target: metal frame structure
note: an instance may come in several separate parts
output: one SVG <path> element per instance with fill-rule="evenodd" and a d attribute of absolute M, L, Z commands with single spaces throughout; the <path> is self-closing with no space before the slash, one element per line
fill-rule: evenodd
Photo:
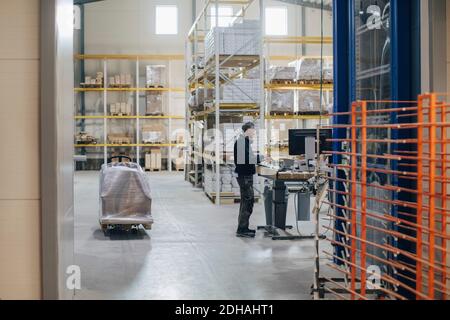
<path fill-rule="evenodd" d="M 207 129 L 210 114 L 214 116 L 213 122 L 215 126 L 214 153 L 212 157 L 203 153 L 203 146 L 201 151 L 195 150 L 193 144 L 189 145 L 188 140 L 186 146 L 188 151 L 186 162 L 187 166 L 185 179 L 190 180 L 191 165 L 194 165 L 194 185 L 198 186 L 199 176 L 199 161 L 205 171 L 205 166 L 210 166 L 216 176 L 215 192 L 207 195 L 218 205 L 220 205 L 222 195 L 220 181 L 220 170 L 223 163 L 223 156 L 219 146 L 221 146 L 219 125 L 224 114 L 229 117 L 236 116 L 240 117 L 244 114 L 259 115 L 261 130 L 264 126 L 264 84 L 261 76 L 261 93 L 259 100 L 252 103 L 223 103 L 220 99 L 222 86 L 226 83 L 232 85 L 232 77 L 227 76 L 224 71 L 233 68 L 240 68 L 236 76 L 256 67 L 262 65 L 263 57 L 262 34 L 258 34 L 255 41 L 260 43 L 260 54 L 256 56 L 245 56 L 239 55 L 241 48 L 233 54 L 225 56 L 220 54 L 219 46 L 215 46 L 214 56 L 206 62 L 203 70 L 199 70 L 195 62 L 193 79 L 187 82 L 187 98 L 192 90 L 200 87 L 213 89 L 215 93 L 215 98 L 210 108 L 206 108 L 195 115 L 191 115 L 187 108 L 187 131 L 190 132 L 192 121 L 203 120 Z M 209 31 L 210 21 L 209 8 L 215 8 L 215 21 L 219 23 L 219 5 L 237 5 L 241 7 L 234 19 L 242 19 L 251 5 L 256 4 L 256 0 L 205 0 L 204 6 L 197 17 L 188 35 L 187 44 L 187 57 L 197 58 L 206 56 L 200 47 Z M 216 41 L 220 42 L 221 36 L 219 29 L 215 28 Z M 188 58 L 186 70 L 188 75 L 191 62 Z M 260 8 L 263 8 L 262 0 L 259 0 Z M 261 20 L 261 33 L 263 29 L 263 20 Z M 207 98 L 205 89 L 205 102 Z M 263 12 L 261 12 L 260 17 L 263 17 Z M 263 68 L 260 68 L 263 76 Z"/>
<path fill-rule="evenodd" d="M 391 47 L 390 62 L 391 69 L 389 73 L 391 81 L 390 89 L 391 95 L 387 100 L 404 101 L 415 100 L 420 91 L 421 76 L 420 71 L 420 0 L 407 1 L 401 0 L 390 0 L 390 43 Z M 335 114 L 333 123 L 350 125 L 351 121 L 348 112 L 352 101 L 365 98 L 356 96 L 356 58 L 355 41 L 357 33 L 355 20 L 357 13 L 365 11 L 355 4 L 356 0 L 348 1 L 334 0 L 333 6 L 334 16 L 333 26 L 334 30 L 335 83 L 334 100 Z M 335 229 L 340 231 L 334 234 L 336 243 L 333 254 L 344 258 L 346 248 L 338 243 L 345 243 L 343 225 L 339 219 L 335 219 Z M 409 242 L 401 238 L 390 237 L 392 242 L 404 250 L 413 253 L 415 249 Z M 398 139 L 412 137 L 416 134 L 414 128 L 408 130 L 392 131 L 393 139 Z M 345 177 L 342 171 L 337 171 L 336 189 L 341 192 L 347 192 L 343 181 Z M 406 270 L 400 270 L 404 282 L 411 286 L 414 285 L 414 275 Z M 346 129 L 338 127 L 333 130 L 334 139 L 346 139 Z M 395 182 L 405 188 L 414 189 L 414 181 L 400 178 Z M 336 202 L 343 206 L 345 205 L 345 197 L 340 193 L 335 193 Z M 336 153 L 333 157 L 333 164 L 340 164 L 343 160 L 343 156 Z M 412 299 L 415 296 L 400 286 L 399 290 L 402 295 Z M 410 145 L 398 144 L 397 149 L 403 151 L 413 151 Z M 390 170 L 395 171 L 399 170 L 398 163 L 395 159 L 390 159 L 391 166 Z M 399 120 L 403 123 L 415 123 L 417 119 L 403 117 Z M 413 220 L 415 212 L 410 208 L 405 208 L 406 213 L 410 215 L 407 219 Z M 344 211 L 337 206 L 335 213 L 337 217 L 344 217 Z M 399 194 L 398 201 L 417 201 L 414 199 L 403 198 L 404 194 Z M 411 230 L 402 229 L 401 232 L 408 236 L 415 236 Z M 394 206 L 390 214 L 394 217 L 399 216 Z M 407 257 L 401 257 L 405 263 L 414 263 Z M 334 264 L 341 265 L 342 261 L 334 258 Z M 334 150 L 339 150 L 340 145 L 334 142 Z M 394 114 L 393 118 L 388 121 L 396 121 Z M 380 108 L 381 101 L 379 101 L 377 108 Z M 394 175 L 393 179 L 397 179 Z"/>
<path fill-rule="evenodd" d="M 104 77 L 104 87 L 100 88 L 75 88 L 74 92 L 82 95 L 82 97 L 89 92 L 97 92 L 103 94 L 103 115 L 85 115 L 84 97 L 81 101 L 81 114 L 75 115 L 75 121 L 81 121 L 81 126 L 84 127 L 84 122 L 89 119 L 103 119 L 103 135 L 104 139 L 103 143 L 97 144 L 75 144 L 75 148 L 83 150 L 86 148 L 103 148 L 104 158 L 104 163 L 108 163 L 108 148 L 120 147 L 135 148 L 137 161 L 140 162 L 141 158 L 141 148 L 147 147 L 156 148 L 169 148 L 168 157 L 168 171 L 172 171 L 172 155 L 171 151 L 172 147 L 184 147 L 184 145 L 173 144 L 169 141 L 162 144 L 149 144 L 139 143 L 141 135 L 141 127 L 140 122 L 145 119 L 164 120 L 168 120 L 168 131 L 167 138 L 170 139 L 172 124 L 172 120 L 184 120 L 183 116 L 170 115 L 171 108 L 170 97 L 167 99 L 169 115 L 159 116 L 140 116 L 139 94 L 145 92 L 159 92 L 161 93 L 184 92 L 184 88 L 170 88 L 170 65 L 172 60 L 184 60 L 184 55 L 131 55 L 97 54 L 95 55 L 76 55 L 75 59 L 82 61 L 89 60 L 96 60 L 101 61 Z M 121 60 L 135 61 L 135 77 L 136 87 L 132 88 L 109 88 L 106 84 L 108 77 L 108 61 L 116 61 Z M 143 60 L 148 61 L 165 61 L 169 67 L 167 71 L 168 75 L 168 88 L 150 88 L 140 87 L 140 65 Z M 108 119 L 124 119 L 136 121 L 136 143 L 130 144 L 110 144 L 107 142 L 108 130 Z M 136 114 L 131 116 L 113 116 L 108 114 L 108 94 L 113 92 L 133 92 L 135 95 Z"/>
<path fill-rule="evenodd" d="M 282 85 L 269 83 L 267 78 L 265 65 L 271 61 L 278 62 L 292 61 L 304 56 L 304 51 L 301 56 L 283 55 L 270 55 L 270 48 L 279 45 L 302 45 L 303 51 L 306 45 L 333 45 L 332 37 L 312 36 L 305 36 L 302 29 L 302 36 L 264 37 L 261 33 L 261 49 L 259 61 L 261 76 L 261 99 L 254 105 L 226 106 L 217 102 L 212 109 L 202 111 L 192 115 L 186 107 L 186 131 L 192 134 L 192 126 L 195 121 L 207 121 L 209 114 L 214 114 L 216 126 L 221 120 L 222 115 L 236 113 L 240 115 L 250 115 L 259 116 L 260 128 L 265 130 L 264 137 L 261 137 L 260 150 L 264 149 L 269 139 L 274 122 L 278 120 L 287 120 L 295 122 L 295 127 L 308 127 L 308 120 L 315 120 L 330 119 L 321 115 L 272 115 L 268 112 L 269 108 L 266 99 L 266 93 L 275 90 L 284 90 L 288 91 L 301 90 L 320 90 L 329 91 L 333 90 L 333 85 L 299 84 Z M 224 4 L 228 5 L 237 4 L 242 6 L 234 19 L 243 18 L 249 7 L 258 1 L 242 1 L 208 0 L 205 4 L 190 30 L 186 44 L 186 56 L 195 59 L 199 56 L 203 56 L 204 47 L 202 47 L 208 27 L 208 12 L 212 6 L 216 6 L 216 21 L 218 21 L 218 6 Z M 217 149 L 215 159 L 203 153 L 203 151 L 195 148 L 193 143 L 186 142 L 186 162 L 185 179 L 191 182 L 196 187 L 202 187 L 202 174 L 205 169 L 205 163 L 214 162 L 216 170 L 216 182 L 218 187 L 220 164 L 222 160 Z M 187 80 L 186 84 L 187 92 L 186 97 L 189 97 L 191 90 L 200 87 L 215 88 L 217 97 L 223 81 L 229 80 L 223 78 L 220 71 L 224 61 L 216 54 L 216 60 L 213 66 L 217 69 L 208 76 L 204 70 L 198 69 L 196 63 L 194 67 L 194 76 L 192 80 Z M 259 7 L 261 26 L 261 32 L 264 32 L 265 22 L 265 0 L 259 0 Z M 299 5 L 304 12 L 304 7 L 321 8 L 320 3 L 316 4 L 303 2 L 279 1 Z M 190 62 L 187 58 L 186 73 L 190 72 Z M 332 9 L 325 6 L 325 10 Z"/>
<path fill-rule="evenodd" d="M 446 95 L 442 101 L 437 94 L 420 95 L 418 101 L 383 101 L 389 105 L 384 109 L 375 109 L 371 106 L 381 101 L 360 101 L 353 103 L 351 112 L 335 112 L 335 116 L 351 116 L 351 124 L 338 124 L 329 127 L 336 129 L 346 129 L 347 138 L 332 139 L 333 143 L 341 145 L 340 151 L 329 152 L 330 155 L 341 156 L 340 162 L 331 164 L 332 169 L 343 172 L 343 176 L 335 176 L 331 178 L 334 182 L 334 186 L 329 193 L 342 196 L 344 203 L 334 200 L 326 201 L 334 210 L 339 209 L 343 215 L 329 214 L 331 218 L 338 221 L 342 228 L 324 226 L 324 228 L 342 236 L 343 241 L 338 242 L 335 237 L 326 239 L 333 245 L 343 247 L 346 255 L 323 252 L 340 264 L 326 264 L 333 270 L 342 274 L 345 280 L 343 285 L 326 277 L 328 285 L 323 286 L 324 290 L 342 299 L 368 299 L 372 298 L 407 299 L 412 295 L 417 299 L 445 299 L 449 296 L 448 276 L 450 269 L 448 262 L 448 246 L 450 239 L 448 218 L 450 214 L 448 192 L 450 181 L 448 145 L 450 145 L 450 125 L 449 120 L 450 108 Z M 415 248 L 414 252 L 407 250 L 397 241 L 393 243 L 376 241 L 368 238 L 368 230 L 375 230 L 384 234 L 386 238 L 392 237 L 409 243 Z M 396 177 L 393 185 L 369 183 L 368 175 L 374 172 L 385 173 Z M 367 206 L 368 201 L 395 207 L 397 215 L 381 212 Z M 375 198 L 368 193 L 369 187 L 392 191 L 392 195 L 389 199 Z M 392 153 L 382 155 L 374 154 L 369 147 L 378 144 L 393 145 Z M 381 139 L 372 138 L 369 132 L 374 130 L 395 131 L 391 139 Z M 389 164 L 384 168 L 374 164 L 373 159 L 388 159 L 397 161 L 398 169 L 394 171 Z M 387 124 L 380 124 L 377 120 L 380 115 L 390 115 L 397 120 Z M 397 132 L 417 130 L 417 137 L 402 138 Z M 412 181 L 417 187 L 413 189 L 402 186 L 400 179 Z M 368 217 L 382 221 L 385 227 L 381 228 L 368 222 Z M 372 250 L 381 248 L 388 253 L 384 256 L 375 255 Z M 370 260 L 390 268 L 376 270 Z M 339 182 L 346 186 L 345 191 L 338 190 L 335 185 Z M 418 121 L 405 123 L 401 119 L 415 117 Z M 401 150 L 400 145 L 409 146 L 409 151 Z M 409 213 L 407 209 L 412 209 L 414 214 Z M 331 195 L 330 199 L 337 199 Z M 411 199 L 406 201 L 397 199 Z"/>

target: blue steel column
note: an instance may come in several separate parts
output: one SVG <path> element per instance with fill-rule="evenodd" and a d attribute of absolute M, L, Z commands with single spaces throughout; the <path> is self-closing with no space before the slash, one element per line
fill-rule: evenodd
<path fill-rule="evenodd" d="M 391 66 L 392 64 L 392 100 L 397 101 L 415 101 L 420 93 L 421 76 L 420 71 L 420 0 L 391 0 L 391 11 L 392 21 L 391 25 L 392 49 Z M 415 274 L 404 270 L 398 270 L 398 280 L 412 287 L 415 287 L 415 282 L 406 278 L 415 279 Z M 416 130 L 401 130 L 393 132 L 393 139 L 413 138 L 417 136 Z M 395 244 L 398 248 L 415 254 L 416 249 L 414 243 L 400 239 Z M 398 179 L 393 183 L 397 183 L 401 187 L 415 190 L 417 185 L 410 180 L 404 179 Z M 417 199 L 412 197 L 410 193 L 399 193 L 397 199 L 400 201 L 417 202 Z M 411 293 L 400 286 L 398 294 L 414 300 L 415 296 Z M 410 145 L 398 145 L 392 147 L 402 151 L 417 151 Z M 411 171 L 418 171 L 410 167 L 403 167 L 394 162 L 392 170 Z M 402 219 L 417 222 L 409 216 L 400 214 L 395 207 L 392 214 Z M 398 227 L 397 231 L 407 235 L 415 237 L 416 233 L 406 228 Z M 400 254 L 397 259 L 405 264 L 414 265 L 414 261 Z M 392 120 L 402 123 L 407 123 L 416 122 L 415 117 L 394 119 Z M 415 215 L 416 213 L 413 209 L 401 208 L 403 212 Z"/>
<path fill-rule="evenodd" d="M 334 112 L 347 112 L 351 103 L 350 96 L 351 89 L 350 63 L 349 59 L 350 55 L 350 21 L 351 17 L 350 6 L 350 1 L 333 0 L 333 34 L 334 68 Z M 333 133 L 333 139 L 339 139 L 346 138 L 346 129 L 335 129 Z M 335 116 L 332 123 L 348 123 L 350 117 L 346 116 Z M 342 257 L 346 260 L 344 249 L 341 245 L 334 248 L 336 256 Z M 335 225 L 335 229 L 344 232 L 342 221 L 336 220 Z M 342 195 L 336 195 L 336 203 L 344 206 L 344 199 Z M 341 235 L 336 235 L 335 240 L 339 243 L 347 243 L 346 239 Z M 346 191 L 342 182 L 336 182 L 336 189 L 340 191 Z M 335 142 L 332 147 L 336 151 L 342 150 L 341 143 Z M 337 164 L 341 163 L 340 155 L 333 155 L 333 163 Z M 342 209 L 336 208 L 336 216 L 343 216 Z M 337 171 L 338 178 L 345 179 L 345 177 L 341 171 Z M 343 263 L 336 259 L 335 264 L 342 264 Z"/>

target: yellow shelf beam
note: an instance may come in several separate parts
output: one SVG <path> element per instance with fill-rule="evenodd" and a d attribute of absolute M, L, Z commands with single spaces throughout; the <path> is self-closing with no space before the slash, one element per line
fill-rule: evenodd
<path fill-rule="evenodd" d="M 105 88 L 74 88 L 75 92 L 91 92 L 89 91 L 98 92 L 102 92 L 105 90 L 109 92 L 145 92 L 149 91 L 162 92 L 185 92 L 185 88 Z"/>
<path fill-rule="evenodd" d="M 98 116 L 75 116 L 76 121 L 77 120 L 86 119 L 168 119 L 182 120 L 186 119 L 182 116 L 106 116 L 100 115 Z"/>
<path fill-rule="evenodd" d="M 180 144 L 75 144 L 76 149 L 77 148 L 90 147 L 90 148 L 97 147 L 101 148 L 108 147 L 159 147 L 184 147 L 184 145 Z"/>
<path fill-rule="evenodd" d="M 265 37 L 264 40 L 265 43 L 274 44 L 322 44 L 320 43 L 329 44 L 333 44 L 333 40 L 332 37 L 324 37 L 323 39 L 319 36 L 303 36 L 305 37 L 297 36 L 289 36 L 287 37 Z"/>
<path fill-rule="evenodd" d="M 266 115 L 265 118 L 267 120 L 318 120 L 331 117 L 328 115 L 321 115 L 323 116 L 317 115 L 270 115 Z"/>
<path fill-rule="evenodd" d="M 322 85 L 318 84 L 267 84 L 266 86 L 265 84 L 265 89 L 274 90 L 320 90 Z M 333 84 L 323 84 L 322 88 L 326 91 L 332 91 L 334 87 Z"/>
<path fill-rule="evenodd" d="M 84 55 L 76 54 L 74 59 L 81 60 L 139 60 L 184 60 L 185 58 L 184 54 L 159 54 L 151 55 L 129 54 L 86 54 Z"/>

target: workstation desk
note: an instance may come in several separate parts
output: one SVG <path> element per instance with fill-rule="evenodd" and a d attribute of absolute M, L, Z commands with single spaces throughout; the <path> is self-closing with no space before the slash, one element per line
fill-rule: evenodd
<path fill-rule="evenodd" d="M 293 193 L 297 196 L 296 213 L 296 217 L 297 221 L 310 221 L 310 199 L 312 190 L 312 186 L 310 180 L 315 177 L 315 172 L 285 171 L 264 166 L 257 166 L 257 172 L 259 176 L 272 182 L 272 187 L 266 186 L 264 190 L 264 204 L 266 216 L 266 225 L 258 227 L 258 230 L 266 230 L 268 236 L 275 240 L 294 240 L 315 239 L 314 235 L 289 234 L 285 230 L 291 230 L 294 226 L 287 226 L 286 222 L 289 194 Z"/>

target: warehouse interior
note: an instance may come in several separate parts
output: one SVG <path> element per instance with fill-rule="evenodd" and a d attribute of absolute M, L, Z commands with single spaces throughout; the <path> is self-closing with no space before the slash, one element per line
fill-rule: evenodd
<path fill-rule="evenodd" d="M 450 0 L 48 0 L 1 1 L 0 21 L 6 21 L 0 36 L 12 44 L 0 49 L 0 91 L 16 108 L 1 108 L 2 134 L 20 130 L 19 138 L 3 142 L 18 160 L 15 164 L 2 157 L 3 182 L 0 188 L 0 250 L 11 258 L 0 260 L 0 299 L 150 300 L 447 300 L 449 295 L 450 127 Z M 239 156 L 240 140 L 246 143 L 244 160 Z M 25 238 L 12 231 L 25 225 Z M 16 88 L 28 82 L 31 89 L 25 93 Z M 240 227 L 248 213 L 250 225 Z"/>

